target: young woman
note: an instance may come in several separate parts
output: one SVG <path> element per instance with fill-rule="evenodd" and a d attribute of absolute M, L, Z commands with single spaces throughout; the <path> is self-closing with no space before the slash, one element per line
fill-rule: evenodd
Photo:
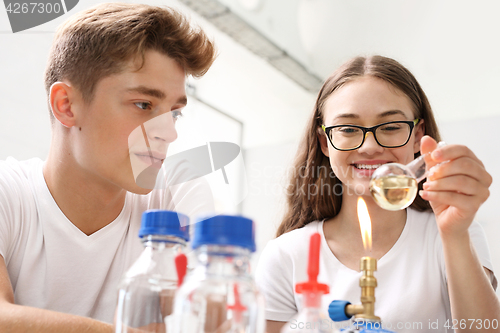
<path fill-rule="evenodd" d="M 297 155 L 288 190 L 287 211 L 277 233 L 277 238 L 268 243 L 261 256 L 256 274 L 256 280 L 265 297 L 269 333 L 276 332 L 301 309 L 300 300 L 294 292 L 295 283 L 307 281 L 307 263 L 309 236 L 318 231 L 322 237 L 319 281 L 330 285 L 330 293 L 322 298 L 325 312 L 333 299 L 346 300 L 354 304 L 360 303 L 359 260 L 366 255 L 376 258 L 378 263 L 375 311 L 385 327 L 400 332 L 445 331 L 471 331 L 483 329 L 486 322 L 500 321 L 500 305 L 495 293 L 496 284 L 483 229 L 472 220 L 479 207 L 488 197 L 492 179 L 481 162 L 467 147 L 452 144 L 436 149 L 440 136 L 427 98 L 414 76 L 395 60 L 379 56 L 359 57 L 350 60 L 329 77 L 321 89 Z M 432 167 L 432 173 L 420 186 L 419 194 L 408 210 L 388 211 L 379 207 L 369 193 L 370 176 L 379 165 L 392 162 L 406 164 L 428 151 L 432 154 L 428 167 Z M 373 248 L 369 253 L 363 248 L 356 208 L 359 195 L 366 202 L 372 223 Z M 400 134 L 397 139 L 389 140 L 383 132 L 397 128 Z"/>

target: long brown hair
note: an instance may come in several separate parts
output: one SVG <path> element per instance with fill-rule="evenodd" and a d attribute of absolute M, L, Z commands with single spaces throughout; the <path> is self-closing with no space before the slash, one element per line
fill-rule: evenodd
<path fill-rule="evenodd" d="M 184 69 L 187 75 L 203 76 L 216 58 L 216 51 L 213 43 L 200 28 L 192 26 L 187 18 L 179 12 L 169 7 L 161 7 L 139 4 L 115 3 L 106 3 L 97 5 L 73 16 L 58 28 L 52 46 L 45 74 L 45 88 L 48 96 L 51 85 L 57 81 L 68 80 L 77 87 L 86 103 L 90 103 L 98 81 L 105 77 L 121 72 L 129 61 L 137 57 L 144 63 L 145 51 L 152 50 L 160 52 L 177 61 Z M 50 113 L 52 123 L 54 118 L 51 111 Z"/>
<path fill-rule="evenodd" d="M 318 131 L 323 123 L 324 105 L 330 95 L 348 82 L 363 76 L 371 76 L 379 78 L 389 83 L 407 96 L 413 104 L 415 117 L 424 120 L 424 133 L 440 142 L 440 137 L 436 122 L 428 99 L 417 81 L 410 71 L 393 59 L 381 56 L 373 56 L 371 57 L 356 57 L 345 63 L 327 79 L 320 90 L 311 116 L 307 124 L 305 135 L 302 139 L 295 159 L 286 193 L 287 197 L 287 205 L 284 217 L 277 231 L 278 236 L 295 229 L 300 228 L 313 221 L 336 216 L 339 212 L 342 204 L 342 184 L 331 168 L 329 158 L 323 154 L 318 137 Z M 428 202 L 417 196 L 411 207 L 422 212 L 431 209 Z M 328 195 L 323 195 L 326 188 Z M 422 182 L 418 186 L 421 190 Z M 310 196 L 312 190 L 316 192 Z M 415 158 L 421 155 L 416 153 Z"/>

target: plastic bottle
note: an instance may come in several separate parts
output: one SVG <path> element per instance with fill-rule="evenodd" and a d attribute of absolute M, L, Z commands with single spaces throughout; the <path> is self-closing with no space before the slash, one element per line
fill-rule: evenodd
<path fill-rule="evenodd" d="M 211 332 L 256 333 L 265 332 L 264 302 L 249 272 L 250 254 L 255 251 L 254 230 L 254 223 L 247 218 L 236 216 L 219 215 L 207 218 L 199 218 L 194 225 L 194 232 L 192 247 L 196 252 L 197 258 L 197 264 L 192 272 L 187 275 L 185 282 L 179 290 L 175 300 L 174 311 L 167 329 L 168 333 L 207 333 Z"/>
<path fill-rule="evenodd" d="M 187 259 L 183 252 L 189 237 L 189 218 L 185 215 L 167 210 L 150 210 L 143 213 L 141 227 L 139 231 L 139 235 L 145 248 L 140 256 L 125 274 L 119 287 L 119 296 L 117 310 L 115 318 L 115 333 L 136 332 L 137 327 L 143 332 L 165 332 L 164 318 L 172 312 L 174 296 L 175 292 L 182 281 L 186 272 Z"/>
<path fill-rule="evenodd" d="M 302 295 L 303 306 L 301 311 L 281 329 L 281 333 L 330 333 L 337 332 L 333 321 L 331 321 L 325 311 L 321 308 L 322 304 L 321 300 L 323 294 L 329 294 L 329 285 L 318 283 L 317 278 L 319 274 L 320 233 L 314 233 L 310 239 L 310 245 L 307 271 L 309 280 L 306 282 L 296 284 L 295 292 Z"/>

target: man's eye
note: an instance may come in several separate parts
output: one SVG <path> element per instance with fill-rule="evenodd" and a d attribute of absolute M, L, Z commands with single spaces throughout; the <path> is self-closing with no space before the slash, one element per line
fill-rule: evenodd
<path fill-rule="evenodd" d="M 176 120 L 181 117 L 183 116 L 182 111 L 182 109 L 180 109 L 171 111 L 172 113 L 172 117 Z"/>
<path fill-rule="evenodd" d="M 147 110 L 151 107 L 151 103 L 147 102 L 135 102 L 137 103 L 133 103 L 141 109 L 146 110 Z"/>

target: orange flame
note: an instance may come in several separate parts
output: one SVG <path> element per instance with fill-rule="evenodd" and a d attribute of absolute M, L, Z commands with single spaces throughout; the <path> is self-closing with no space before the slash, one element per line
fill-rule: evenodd
<path fill-rule="evenodd" d="M 365 250 L 370 251 L 372 250 L 372 238 L 371 221 L 365 201 L 359 196 L 357 204 L 357 210 L 358 218 L 360 226 L 361 234 Z"/>

